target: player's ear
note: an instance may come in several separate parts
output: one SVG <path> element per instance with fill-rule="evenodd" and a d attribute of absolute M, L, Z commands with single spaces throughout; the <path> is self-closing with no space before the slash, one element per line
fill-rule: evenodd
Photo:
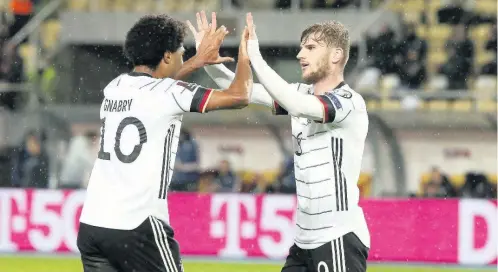
<path fill-rule="evenodd" d="M 170 52 L 165 52 L 163 56 L 163 60 L 166 64 L 170 64 L 172 60 L 172 53 Z"/>
<path fill-rule="evenodd" d="M 332 48 L 331 57 L 331 59 L 332 63 L 336 64 L 338 63 L 342 60 L 344 52 L 342 49 L 343 48 Z"/>

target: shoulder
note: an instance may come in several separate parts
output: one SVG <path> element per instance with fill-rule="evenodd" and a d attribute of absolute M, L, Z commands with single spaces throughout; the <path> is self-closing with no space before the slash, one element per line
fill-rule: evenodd
<path fill-rule="evenodd" d="M 301 83 L 293 83 L 289 84 L 293 87 L 293 90 L 304 94 L 311 94 L 312 92 L 312 85 Z"/>
<path fill-rule="evenodd" d="M 355 91 L 348 85 L 345 85 L 340 88 L 330 91 L 326 92 L 325 95 L 329 97 L 332 100 L 337 103 L 342 103 L 338 101 L 341 101 L 345 103 L 350 103 L 353 107 L 354 109 L 359 110 L 366 110 L 366 105 L 364 99 L 361 95 Z"/>

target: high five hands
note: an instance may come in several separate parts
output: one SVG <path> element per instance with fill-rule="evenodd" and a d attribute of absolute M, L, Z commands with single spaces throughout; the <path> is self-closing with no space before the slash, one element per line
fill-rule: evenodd
<path fill-rule="evenodd" d="M 197 30 L 189 20 L 187 21 L 187 25 L 194 37 L 196 43 L 197 51 L 196 55 L 203 60 L 203 63 L 208 65 L 234 61 L 234 59 L 230 57 L 221 57 L 219 54 L 219 50 L 225 37 L 229 32 L 223 25 L 217 29 L 216 13 L 212 11 L 211 18 L 211 24 L 208 22 L 205 11 L 196 13 L 197 25 Z"/>

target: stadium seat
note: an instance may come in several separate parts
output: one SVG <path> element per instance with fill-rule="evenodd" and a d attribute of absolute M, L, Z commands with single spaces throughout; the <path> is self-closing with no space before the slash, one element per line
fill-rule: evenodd
<path fill-rule="evenodd" d="M 437 40 L 448 40 L 448 39 L 451 35 L 451 27 L 447 25 L 441 24 L 437 24 L 439 25 L 434 25 L 429 28 L 429 37 L 432 41 L 432 39 Z"/>
<path fill-rule="evenodd" d="M 478 111 L 482 112 L 491 113 L 495 113 L 497 110 L 497 102 L 492 100 L 489 100 L 485 101 L 477 101 L 477 107 Z"/>
<path fill-rule="evenodd" d="M 453 111 L 464 112 L 469 112 L 473 108 L 473 104 L 472 101 L 466 100 L 460 100 L 453 102 L 452 109 Z"/>
<path fill-rule="evenodd" d="M 461 174 L 455 174 L 457 175 L 453 175 L 450 177 L 450 181 L 456 188 L 460 188 L 464 185 L 465 181 L 465 175 Z"/>
<path fill-rule="evenodd" d="M 401 81 L 398 75 L 394 74 L 385 74 L 381 79 L 381 93 L 382 97 L 389 97 L 389 96 L 393 90 L 395 90 L 400 86 L 401 82 Z"/>
<path fill-rule="evenodd" d="M 488 174 L 488 179 L 491 183 L 496 185 L 497 183 L 497 174 L 490 174 L 489 176 Z"/>
<path fill-rule="evenodd" d="M 475 62 L 476 67 L 480 67 L 479 68 L 486 64 L 491 62 L 492 60 L 496 58 L 496 53 L 489 51 L 483 51 L 476 55 Z"/>
<path fill-rule="evenodd" d="M 61 25 L 59 21 L 54 19 L 51 19 L 44 23 L 41 28 L 41 37 L 42 47 L 46 49 L 53 49 L 56 45 L 59 39 L 59 35 L 61 30 Z"/>
<path fill-rule="evenodd" d="M 377 92 L 377 91 L 379 87 L 379 81 L 381 76 L 381 72 L 379 69 L 375 68 L 367 68 L 362 72 L 358 78 L 355 88 L 358 92 L 363 93 L 368 93 Z"/>
<path fill-rule="evenodd" d="M 362 198 L 371 196 L 372 175 L 367 173 L 360 173 L 360 175 L 358 181 L 358 187 L 360 191 L 360 197 Z"/>
<path fill-rule="evenodd" d="M 429 51 L 428 58 L 429 63 L 436 64 L 442 64 L 446 62 L 448 57 L 446 51 L 431 51 L 433 50 Z"/>
<path fill-rule="evenodd" d="M 487 14 L 491 14 L 496 15 L 497 8 L 497 4 L 496 0 L 477 0 L 479 1 L 475 1 L 474 12 Z"/>
<path fill-rule="evenodd" d="M 367 105 L 367 110 L 375 110 L 379 108 L 379 106 L 380 106 L 378 101 L 374 100 L 367 100 L 366 107 Z"/>
<path fill-rule="evenodd" d="M 444 100 L 435 100 L 427 102 L 427 106 L 428 110 L 433 111 L 444 111 L 448 110 L 449 106 L 449 105 L 448 101 Z"/>
<path fill-rule="evenodd" d="M 153 0 L 141 0 L 134 3 L 134 11 L 144 13 L 145 13 L 157 10 L 155 5 L 157 3 Z"/>
<path fill-rule="evenodd" d="M 474 84 L 474 89 L 476 93 L 478 99 L 481 100 L 491 99 L 495 97 L 496 97 L 497 81 L 497 80 L 496 76 L 490 76 L 482 75 L 477 77 Z"/>
<path fill-rule="evenodd" d="M 429 91 L 437 91 L 446 90 L 448 87 L 448 79 L 446 76 L 442 75 L 435 75 L 429 79 L 428 88 Z"/>
<path fill-rule="evenodd" d="M 130 11 L 135 9 L 135 1 L 132 2 L 132 0 L 113 0 L 112 9 L 113 11 L 122 12 Z M 138 1 L 139 2 L 143 0 Z"/>
<path fill-rule="evenodd" d="M 470 36 L 472 40 L 487 40 L 490 32 L 491 26 L 486 24 L 482 24 L 484 25 L 479 25 L 472 28 L 471 28 L 470 32 Z"/>
<path fill-rule="evenodd" d="M 409 12 L 421 12 L 425 9 L 424 0 L 406 0 L 402 5 L 402 11 Z"/>
<path fill-rule="evenodd" d="M 23 64 L 24 69 L 24 73 L 29 76 L 29 75 L 33 75 L 36 71 L 36 67 L 34 62 L 32 61 L 34 57 L 37 52 L 35 51 L 37 50 L 33 45 L 29 44 L 24 44 L 19 46 L 19 54 L 23 60 L 24 62 L 24 66 Z"/>
<path fill-rule="evenodd" d="M 399 111 L 401 108 L 400 102 L 398 100 L 394 100 L 387 99 L 383 100 L 382 100 L 380 104 L 382 110 L 391 111 Z"/>
<path fill-rule="evenodd" d="M 197 10 L 196 9 L 196 1 L 194 0 L 180 0 L 182 1 L 178 1 L 175 8 L 175 11 L 184 12 L 188 12 Z M 175 1 L 170 1 L 173 2 L 177 2 Z"/>
<path fill-rule="evenodd" d="M 220 9 L 220 1 L 216 0 L 197 0 L 195 7 L 198 10 L 212 11 L 216 11 Z"/>
<path fill-rule="evenodd" d="M 89 3 L 89 7 L 90 11 L 110 11 L 113 3 L 112 0 L 100 0 L 96 1 L 90 1 Z"/>
<path fill-rule="evenodd" d="M 72 11 L 87 11 L 89 7 L 89 0 L 69 0 L 68 3 L 68 9 Z"/>

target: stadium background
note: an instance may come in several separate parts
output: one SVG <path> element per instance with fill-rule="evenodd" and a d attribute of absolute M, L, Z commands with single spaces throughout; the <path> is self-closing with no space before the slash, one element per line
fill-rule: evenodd
<path fill-rule="evenodd" d="M 497 172 L 497 151 L 496 0 L 141 0 L 1 0 L 0 117 L 0 271 L 80 271 L 74 241 L 86 181 L 98 148 L 100 92 L 110 80 L 129 69 L 121 49 L 126 31 L 140 16 L 150 13 L 165 13 L 182 20 L 193 19 L 196 10 L 218 11 L 218 21 L 231 31 L 222 48 L 222 55 L 236 56 L 238 39 L 246 11 L 253 11 L 264 58 L 289 82 L 300 82 L 299 65 L 295 58 L 299 45 L 299 34 L 308 24 L 331 19 L 339 20 L 349 27 L 352 43 L 351 57 L 347 66 L 346 81 L 366 98 L 371 121 L 359 184 L 362 202 L 372 234 L 371 271 L 476 271 L 496 269 L 498 232 L 496 194 Z M 293 213 L 295 206 L 289 119 L 274 116 L 267 110 L 252 106 L 244 110 L 184 116 L 184 131 L 176 163 L 171 196 L 172 222 L 186 258 L 185 271 L 278 271 L 292 239 Z M 188 80 L 210 87 L 216 86 L 201 69 Z M 188 37 L 186 58 L 195 54 L 192 37 Z"/>

